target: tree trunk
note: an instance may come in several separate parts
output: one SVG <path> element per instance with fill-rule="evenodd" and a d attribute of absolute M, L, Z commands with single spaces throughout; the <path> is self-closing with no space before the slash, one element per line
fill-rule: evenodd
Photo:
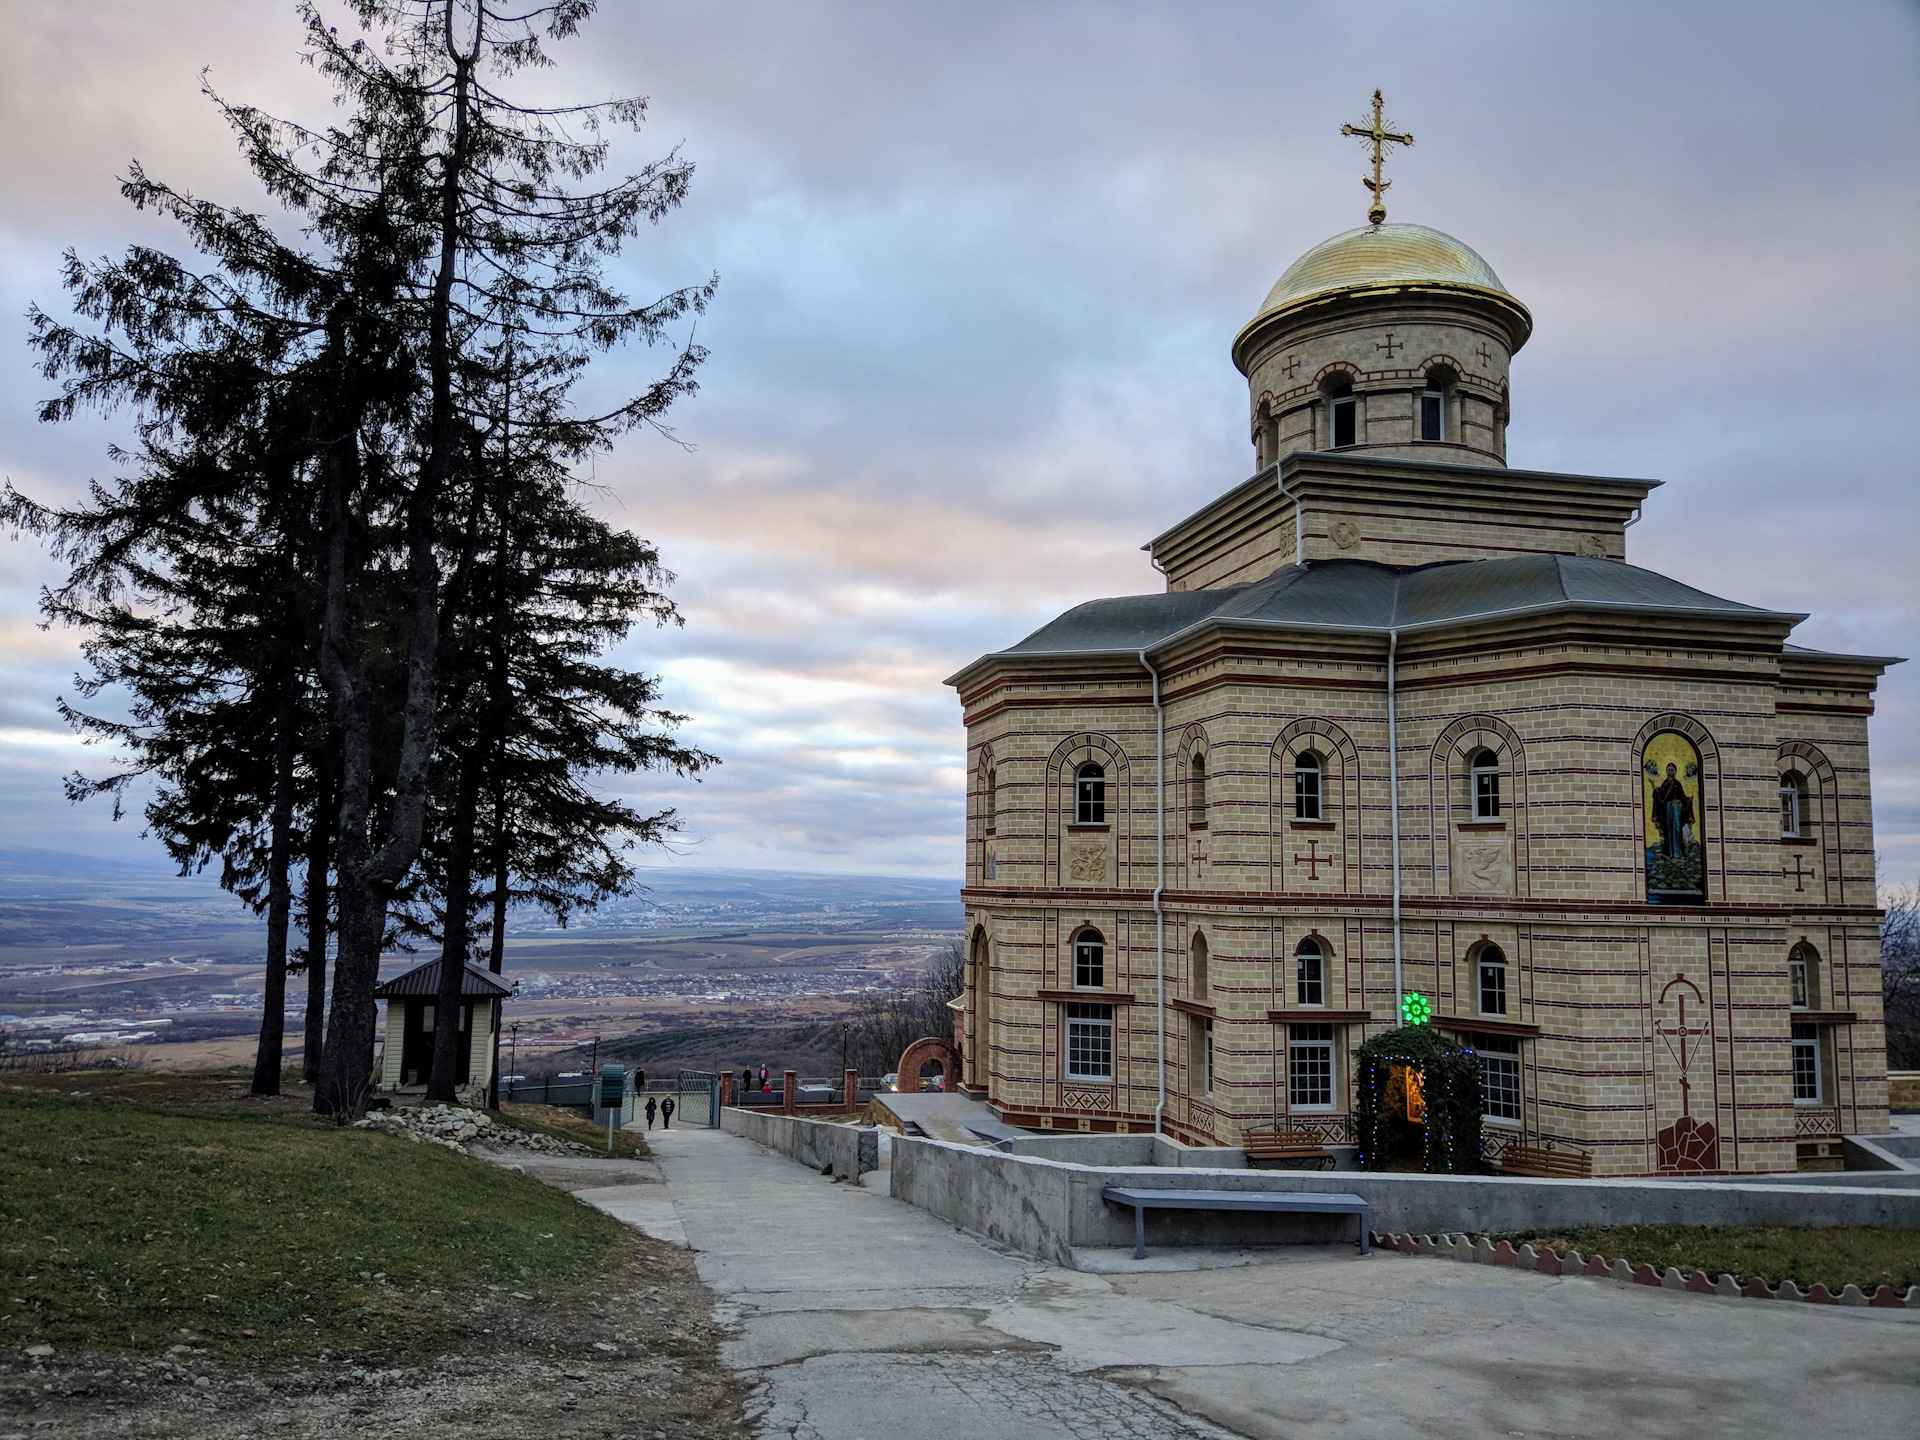
<path fill-rule="evenodd" d="M 277 1096 L 280 1092 L 284 1042 L 287 960 L 291 897 L 289 879 L 294 798 L 295 722 L 294 688 L 296 683 L 289 666 L 280 686 L 276 709 L 274 802 L 270 821 L 269 890 L 265 988 L 262 1019 L 251 1090 L 255 1096 Z"/>
<path fill-rule="evenodd" d="M 323 1050 L 330 906 L 331 902 L 329 879 L 331 861 L 334 809 L 339 804 L 330 744 L 323 742 L 316 767 L 316 789 L 309 829 L 305 880 L 307 979 L 302 1077 L 310 1085 L 318 1080 Z"/>
<path fill-rule="evenodd" d="M 456 798 L 449 839 L 439 988 L 436 1003 L 435 1045 L 426 1097 L 428 1104 L 453 1102 L 457 1088 L 468 1081 L 459 1064 L 461 994 L 470 945 L 472 861 L 478 791 L 477 763 L 469 756 L 461 766 L 456 784 Z"/>

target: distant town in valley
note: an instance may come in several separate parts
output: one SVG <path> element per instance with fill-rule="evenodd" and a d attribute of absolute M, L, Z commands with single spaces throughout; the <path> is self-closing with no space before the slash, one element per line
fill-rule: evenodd
<path fill-rule="evenodd" d="M 862 996 L 913 986 L 931 956 L 961 932 L 958 881 L 756 870 L 655 868 L 644 873 L 645 889 L 560 926 L 530 911 L 511 923 L 505 978 L 517 987 L 511 1047 L 501 1057 L 527 1075 L 571 1067 L 598 1042 L 637 1066 L 721 1068 L 763 1064 L 825 1074 L 838 1070 L 838 1025 Z M 0 1030 L 9 1053 L 74 1048 L 123 1052 L 138 1062 L 175 1068 L 246 1064 L 260 1028 L 262 922 L 209 874 L 182 877 L 162 863 L 142 864 L 40 850 L 0 850 Z M 300 1061 L 306 986 L 295 973 L 287 995 L 288 1062 Z M 382 974 L 399 973 L 425 956 L 395 952 Z"/>

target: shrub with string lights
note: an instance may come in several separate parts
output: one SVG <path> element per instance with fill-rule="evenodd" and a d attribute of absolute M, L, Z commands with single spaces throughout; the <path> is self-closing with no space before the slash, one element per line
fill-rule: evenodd
<path fill-rule="evenodd" d="M 1417 1149 L 1424 1170 L 1433 1173 L 1478 1173 L 1482 1168 L 1481 1129 L 1482 1103 L 1480 1062 L 1475 1052 L 1422 1023 L 1384 1032 L 1364 1042 L 1355 1052 L 1358 1160 L 1363 1169 L 1383 1170 L 1391 1159 Z"/>

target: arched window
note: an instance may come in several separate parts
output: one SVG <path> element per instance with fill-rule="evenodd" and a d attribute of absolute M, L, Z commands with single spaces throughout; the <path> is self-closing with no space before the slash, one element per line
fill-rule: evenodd
<path fill-rule="evenodd" d="M 997 771 L 990 759 L 983 770 L 982 787 L 982 809 L 984 830 L 988 833 L 994 833 L 997 825 Z"/>
<path fill-rule="evenodd" d="M 1106 824 L 1106 782 L 1104 769 L 1098 763 L 1088 762 L 1079 767 L 1076 780 L 1076 824 Z"/>
<path fill-rule="evenodd" d="M 1203 934 L 1196 933 L 1191 944 L 1191 994 L 1195 1000 L 1205 1000 L 1210 993 L 1209 947 Z"/>
<path fill-rule="evenodd" d="M 1493 750 L 1481 749 L 1472 756 L 1470 766 L 1474 819 L 1479 820 L 1499 819 L 1501 811 L 1499 759 Z"/>
<path fill-rule="evenodd" d="M 1335 448 L 1357 444 L 1357 398 L 1353 393 L 1351 385 L 1342 383 L 1336 386 L 1330 393 L 1329 400 L 1330 414 L 1330 445 Z"/>
<path fill-rule="evenodd" d="M 1305 1007 L 1322 1007 L 1325 1002 L 1325 952 L 1319 941 L 1310 937 L 1302 940 L 1296 949 L 1296 995 L 1298 1005 Z"/>
<path fill-rule="evenodd" d="M 1817 949 L 1806 941 L 1801 941 L 1790 950 L 1788 961 L 1790 988 L 1790 1006 L 1795 1009 L 1811 1009 L 1817 1007 L 1819 995 L 1819 955 Z"/>
<path fill-rule="evenodd" d="M 1508 1012 L 1506 956 L 1495 944 L 1485 944 L 1480 947 L 1476 955 L 1477 988 L 1480 1014 L 1491 1016 L 1505 1016 Z"/>
<path fill-rule="evenodd" d="M 1793 838 L 1801 837 L 1806 811 L 1807 783 L 1805 776 L 1797 770 L 1789 770 L 1780 777 L 1779 792 L 1782 836 Z"/>
<path fill-rule="evenodd" d="M 1450 393 L 1456 376 L 1449 367 L 1437 367 L 1426 375 L 1424 388 L 1417 397 L 1420 440 L 1427 442 L 1442 442 L 1448 439 L 1448 416 Z"/>
<path fill-rule="evenodd" d="M 1194 754 L 1189 765 L 1189 811 L 1190 825 L 1194 827 L 1206 827 L 1208 817 L 1207 802 L 1207 764 L 1204 752 Z"/>
<path fill-rule="evenodd" d="M 1295 818 L 1301 820 L 1320 820 L 1322 816 L 1322 760 L 1316 752 L 1308 750 L 1296 755 L 1294 766 Z"/>
<path fill-rule="evenodd" d="M 1100 932 L 1086 928 L 1076 934 L 1073 941 L 1074 983 L 1076 988 L 1104 988 L 1104 942 Z"/>
<path fill-rule="evenodd" d="M 1648 903 L 1658 904 L 1699 904 L 1705 900 L 1705 839 L 1701 781 L 1702 769 L 1699 751 L 1685 735 L 1666 731 L 1649 739 L 1643 753 L 1643 798 L 1645 814 L 1645 856 Z"/>

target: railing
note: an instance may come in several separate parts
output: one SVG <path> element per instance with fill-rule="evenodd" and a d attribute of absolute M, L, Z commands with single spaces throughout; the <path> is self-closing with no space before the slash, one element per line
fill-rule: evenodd
<path fill-rule="evenodd" d="M 1351 1145 L 1356 1144 L 1353 1117 L 1347 1114 L 1329 1115 L 1302 1115 L 1297 1113 L 1277 1118 L 1275 1129 L 1311 1135 L 1323 1145 Z"/>

